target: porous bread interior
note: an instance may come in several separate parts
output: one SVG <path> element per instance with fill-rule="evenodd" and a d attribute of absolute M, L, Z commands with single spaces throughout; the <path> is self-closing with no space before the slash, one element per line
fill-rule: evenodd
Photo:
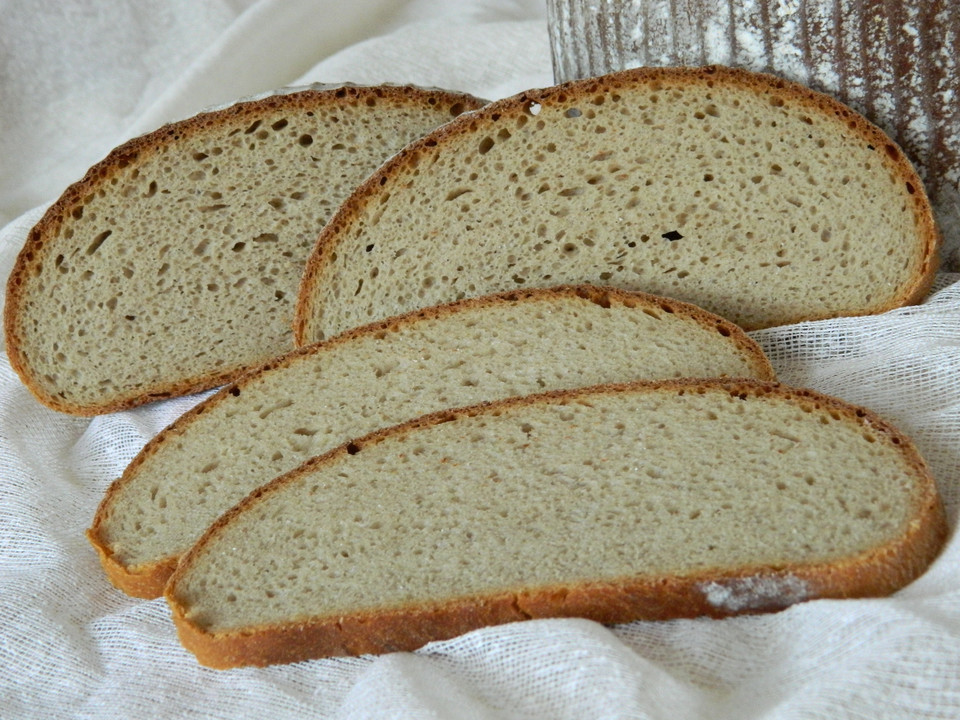
<path fill-rule="evenodd" d="M 463 117 L 381 170 L 326 228 L 298 309 L 306 342 L 331 336 L 348 327 L 422 306 L 510 288 L 567 283 L 598 283 L 685 299 L 751 329 L 831 316 L 874 312 L 910 301 L 911 285 L 929 269 L 936 240 L 928 203 L 914 174 L 898 149 L 878 132 L 865 135 L 866 121 L 803 90 L 731 71 L 703 75 L 663 70 L 635 81 L 628 74 L 512 98 Z"/>
<path fill-rule="evenodd" d="M 325 221 L 359 182 L 404 145 L 453 117 L 469 98 L 417 90 L 408 100 L 397 87 L 379 97 L 377 89 L 351 89 L 343 99 L 334 99 L 334 93 L 281 96 L 236 111 L 221 111 L 171 128 L 156 141 L 135 148 L 134 157 L 122 157 L 116 167 L 102 168 L 82 196 L 62 209 L 62 221 L 49 226 L 56 234 L 45 239 L 44 254 L 25 281 L 17 322 L 18 348 L 36 383 L 50 396 L 80 407 L 96 407 L 180 388 L 170 387 L 200 378 L 211 386 L 226 373 L 261 362 L 292 347 L 293 304 L 304 263 Z"/>
<path fill-rule="evenodd" d="M 417 604 L 439 603 L 467 596 L 638 576 L 681 576 L 695 572 L 832 562 L 877 548 L 901 536 L 917 508 L 918 474 L 897 445 L 854 417 L 808 402 L 767 395 L 743 397 L 720 388 L 697 393 L 670 389 L 592 396 L 580 402 L 523 405 L 423 427 L 342 452 L 247 504 L 201 543 L 182 564 L 172 590 L 191 622 L 212 632 Z"/>
<path fill-rule="evenodd" d="M 772 379 L 772 370 L 757 346 L 729 325 L 674 302 L 600 290 L 557 289 L 552 291 L 519 293 L 507 299 L 487 299 L 371 332 L 358 332 L 319 351 L 297 355 L 275 368 L 243 381 L 234 392 L 224 392 L 180 430 L 176 428 L 153 442 L 134 469 L 107 496 L 104 516 L 97 532 L 115 560 L 134 569 L 185 552 L 213 520 L 257 487 L 305 461 L 355 437 L 438 410 L 546 390 L 637 379 L 728 376 Z"/>

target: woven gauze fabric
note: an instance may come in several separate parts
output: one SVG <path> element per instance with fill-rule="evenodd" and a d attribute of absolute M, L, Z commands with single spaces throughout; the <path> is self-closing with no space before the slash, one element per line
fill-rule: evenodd
<path fill-rule="evenodd" d="M 150 437 L 199 399 L 190 397 L 87 420 L 60 415 L 39 405 L 17 379 L 4 355 L 0 363 L 0 646 L 1 688 L 10 717 L 30 716 L 31 709 L 93 717 L 109 716 L 120 705 L 130 717 L 151 717 L 160 702 L 173 715 L 184 717 L 251 717 L 268 710 L 272 716 L 555 718 L 609 717 L 712 718 L 836 717 L 837 708 L 856 702 L 855 717 L 958 717 L 960 710 L 960 546 L 955 537 L 925 575 L 890 599 L 810 602 L 771 616 L 631 624 L 610 628 L 579 620 L 537 621 L 481 630 L 404 655 L 314 661 L 293 666 L 223 672 L 202 669 L 178 644 L 164 601 L 143 602 L 129 598 L 110 587 L 83 535 L 108 484 Z M 945 499 L 952 528 L 956 526 L 960 496 L 960 275 L 943 274 L 925 304 L 873 317 L 818 322 L 754 332 L 784 382 L 820 390 L 874 409 L 912 436 L 931 465 Z M 20 242 L 29 223 L 14 223 L 0 234 L 4 247 Z"/>
<path fill-rule="evenodd" d="M 355 718 L 577 718 L 724 719 L 825 718 L 960 718 L 960 543 L 955 534 L 960 501 L 960 275 L 943 273 L 925 303 L 873 317 L 838 319 L 754 332 L 784 382 L 819 390 L 871 408 L 912 436 L 931 466 L 946 502 L 952 534 L 941 556 L 921 578 L 888 599 L 807 602 L 776 614 L 715 621 L 703 619 L 606 627 L 585 620 L 543 620 L 483 629 L 409 653 L 312 661 L 288 666 L 219 671 L 202 668 L 178 643 L 165 602 L 133 600 L 110 586 L 84 534 L 106 489 L 146 441 L 201 398 L 182 398 L 91 419 L 73 418 L 48 410 L 35 401 L 0 354 L 0 717 Z M 529 44 L 542 49 L 543 37 L 521 23 L 478 32 L 475 28 L 425 35 L 422 28 L 401 31 L 387 44 L 365 43 L 334 58 L 321 73 L 291 75 L 291 82 L 414 78 L 495 98 L 499 88 L 519 89 L 533 73 L 508 75 L 502 68 Z M 28 230 L 43 213 L 38 207 L 0 230 L 0 279 L 5 279 Z M 458 44 L 440 65 L 418 47 L 427 42 Z M 950 248 L 960 244 L 960 227 L 944 225 Z"/>

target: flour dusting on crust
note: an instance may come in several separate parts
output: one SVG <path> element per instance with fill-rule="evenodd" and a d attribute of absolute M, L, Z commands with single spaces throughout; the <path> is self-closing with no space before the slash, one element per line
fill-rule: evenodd
<path fill-rule="evenodd" d="M 713 581 L 701 584 L 699 588 L 704 594 L 708 602 L 715 608 L 732 613 L 753 610 L 761 610 L 784 607 L 806 600 L 812 596 L 806 581 L 792 575 L 778 576 L 761 576 L 757 575 L 720 581 Z"/>

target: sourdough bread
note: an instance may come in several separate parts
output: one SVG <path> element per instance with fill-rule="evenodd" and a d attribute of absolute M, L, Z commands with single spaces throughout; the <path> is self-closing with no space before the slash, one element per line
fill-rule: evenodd
<path fill-rule="evenodd" d="M 935 484 L 910 440 L 869 412 L 814 393 L 747 381 L 664 381 L 565 391 L 439 413 L 350 442 L 261 488 L 220 519 L 184 557 L 165 591 L 182 641 L 206 666 L 225 667 L 295 661 L 330 655 L 408 650 L 485 625 L 540 617 L 581 616 L 605 623 L 773 611 L 803 600 L 885 595 L 913 580 L 933 560 L 946 537 L 946 522 Z"/>
<path fill-rule="evenodd" d="M 875 126 L 831 98 L 772 76 L 716 67 L 701 68 L 643 68 L 516 95 L 463 116 L 410 145 L 384 165 L 345 202 L 324 229 L 308 264 L 298 299 L 296 333 L 301 344 L 328 337 L 358 323 L 457 298 L 515 287 L 578 282 L 600 283 L 675 297 L 694 303 L 750 329 L 826 317 L 875 313 L 922 299 L 936 271 L 938 236 L 924 188 L 902 151 Z"/>
<path fill-rule="evenodd" d="M 518 291 L 434 308 L 351 331 L 334 340 L 276 359 L 202 403 L 148 443 L 106 494 L 88 534 L 112 583 L 126 592 L 141 597 L 159 597 L 180 555 L 196 541 L 211 522 L 261 484 L 350 439 L 430 412 L 516 395 L 614 381 L 692 376 L 774 378 L 772 369 L 759 347 L 733 324 L 683 303 L 606 288 L 569 287 L 546 290 Z"/>
<path fill-rule="evenodd" d="M 235 378 L 239 372 L 293 347 L 290 329 L 294 300 L 304 263 L 324 222 L 358 183 L 405 144 L 481 102 L 467 95 L 408 87 L 385 86 L 315 89 L 269 95 L 174 123 L 118 147 L 61 196 L 30 233 L 9 280 L 5 312 L 6 346 L 13 366 L 37 398 L 54 409 L 87 416 L 134 406 L 154 399 L 209 388 Z"/>

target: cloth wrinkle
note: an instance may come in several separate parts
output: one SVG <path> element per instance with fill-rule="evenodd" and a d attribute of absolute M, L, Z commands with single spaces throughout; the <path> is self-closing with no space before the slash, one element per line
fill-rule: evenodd
<path fill-rule="evenodd" d="M 772 615 L 625 624 L 609 628 L 581 619 L 532 620 L 479 630 L 405 654 L 328 659 L 283 666 L 222 671 L 204 669 L 179 645 L 165 600 L 133 600 L 111 587 L 84 535 L 103 493 L 147 441 L 206 395 L 173 399 L 98 418 L 72 418 L 49 410 L 32 398 L 0 351 L 0 714 L 5 718 L 77 717 L 336 718 L 649 718 L 653 720 L 766 720 L 807 717 L 945 720 L 960 717 L 960 448 L 960 273 L 948 272 L 960 246 L 959 198 L 942 219 L 948 258 L 953 257 L 923 304 L 878 316 L 820 321 L 754 332 L 782 380 L 870 407 L 914 438 L 940 485 L 953 530 L 945 550 L 923 577 L 889 599 L 809 601 Z M 312 82 L 410 82 L 464 91 L 491 99 L 551 83 L 552 71 L 543 0 L 355 0 L 69 0 L 8 0 L 0 4 L 0 171 L 0 278 L 5 282 L 27 234 L 53 200 L 112 147 L 167 122 L 239 97 Z M 93 92 L 80 82 L 85 73 L 97 78 Z"/>

